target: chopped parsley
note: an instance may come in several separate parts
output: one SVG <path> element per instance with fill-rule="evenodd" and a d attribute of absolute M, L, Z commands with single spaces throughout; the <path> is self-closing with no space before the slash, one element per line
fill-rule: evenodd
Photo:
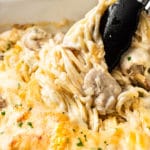
<path fill-rule="evenodd" d="M 82 147 L 80 146 L 84 146 L 83 143 L 79 137 L 78 139 L 78 143 L 75 145 Z"/>
<path fill-rule="evenodd" d="M 32 129 L 33 127 L 32 122 L 27 122 L 27 125 L 31 127 Z"/>
<path fill-rule="evenodd" d="M 24 126 L 23 125 L 23 122 L 19 122 L 18 125 L 20 127 Z"/>
<path fill-rule="evenodd" d="M 9 42 L 8 41 L 6 50 L 9 50 L 11 47 L 11 42 Z"/>
<path fill-rule="evenodd" d="M 129 61 L 131 61 L 132 57 L 131 59 L 131 56 L 128 56 L 127 59 Z"/>
<path fill-rule="evenodd" d="M 104 141 L 104 144 L 108 145 L 107 141 Z"/>
<path fill-rule="evenodd" d="M 6 112 L 4 111 L 2 111 L 1 114 L 3 116 L 5 116 Z"/>
<path fill-rule="evenodd" d="M 84 135 L 85 141 L 87 141 L 87 137 L 85 133 Z"/>
<path fill-rule="evenodd" d="M 16 104 L 15 107 L 17 108 L 18 107 L 22 107 L 22 104 Z"/>

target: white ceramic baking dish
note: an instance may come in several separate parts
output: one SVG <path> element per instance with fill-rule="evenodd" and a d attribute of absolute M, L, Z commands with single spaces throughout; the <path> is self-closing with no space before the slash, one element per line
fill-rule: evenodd
<path fill-rule="evenodd" d="M 73 20 L 77 20 L 84 16 L 85 13 L 87 12 L 96 5 L 97 1 L 98 0 L 0 0 L 0 24 L 21 24 L 45 21 L 59 21 L 65 18 L 66 19 Z"/>

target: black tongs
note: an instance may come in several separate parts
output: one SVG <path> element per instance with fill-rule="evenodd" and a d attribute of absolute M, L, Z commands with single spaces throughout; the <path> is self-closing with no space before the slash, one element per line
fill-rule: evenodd
<path fill-rule="evenodd" d="M 144 10 L 149 11 L 150 5 L 150 0 L 143 0 L 145 1 L 139 0 L 118 0 L 116 3 L 110 6 L 109 7 L 105 12 L 102 18 L 101 17 L 100 27 L 100 31 L 104 45 L 105 53 L 105 59 L 108 66 L 108 69 L 110 73 L 118 63 L 122 54 L 128 49 L 131 43 L 132 37 L 134 34 L 137 28 L 139 20 L 140 15 L 142 10 Z"/>

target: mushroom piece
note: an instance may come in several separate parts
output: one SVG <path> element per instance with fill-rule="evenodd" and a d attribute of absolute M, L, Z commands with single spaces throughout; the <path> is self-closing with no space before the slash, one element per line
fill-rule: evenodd
<path fill-rule="evenodd" d="M 48 34 L 43 30 L 39 28 L 35 27 L 33 28 L 29 28 L 31 29 L 27 30 L 27 32 L 23 37 L 23 42 L 25 46 L 26 47 L 31 50 L 36 51 L 38 51 L 41 47 L 41 46 L 45 40 L 46 41 L 48 38 Z"/>
<path fill-rule="evenodd" d="M 144 89 L 149 90 L 150 90 L 150 72 L 149 74 L 150 62 L 149 64 L 150 56 L 149 51 L 147 49 L 139 48 L 130 48 L 126 54 L 122 57 L 120 65 L 121 69 L 121 70 L 130 80 L 132 84 L 133 85 L 144 88 Z"/>
<path fill-rule="evenodd" d="M 141 87 L 147 90 L 150 90 L 150 81 L 146 75 L 145 74 L 145 73 L 147 70 L 145 66 L 143 65 L 133 64 L 129 69 L 127 72 L 129 73 L 129 77 L 131 81 L 131 82 L 133 85 Z"/>
<path fill-rule="evenodd" d="M 115 109 L 115 105 L 117 101 L 117 97 L 121 91 L 121 88 L 115 79 L 106 71 L 100 68 L 98 69 L 93 68 L 87 73 L 84 79 L 84 81 L 83 88 L 86 95 L 91 96 L 94 100 L 93 105 L 96 107 L 100 114 L 105 115 L 106 113 L 110 113 L 114 111 Z"/>

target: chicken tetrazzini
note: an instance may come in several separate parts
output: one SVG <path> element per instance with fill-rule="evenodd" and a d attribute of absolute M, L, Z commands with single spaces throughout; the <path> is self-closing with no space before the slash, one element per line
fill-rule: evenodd
<path fill-rule="evenodd" d="M 150 20 L 147 14 L 142 13 L 139 25 L 135 35 L 132 40 L 132 44 L 128 51 L 123 55 L 119 64 L 110 75 L 104 57 L 105 53 L 103 44 L 99 30 L 101 16 L 110 4 L 114 2 L 113 0 L 99 0 L 97 6 L 90 11 L 84 18 L 73 25 L 67 33 L 56 33 L 55 35 L 42 29 L 41 27 L 35 26 L 24 28 L 15 28 L 0 34 L 0 131 L 0 150 L 82 150 L 136 150 L 149 150 L 150 146 L 150 53 Z"/>

